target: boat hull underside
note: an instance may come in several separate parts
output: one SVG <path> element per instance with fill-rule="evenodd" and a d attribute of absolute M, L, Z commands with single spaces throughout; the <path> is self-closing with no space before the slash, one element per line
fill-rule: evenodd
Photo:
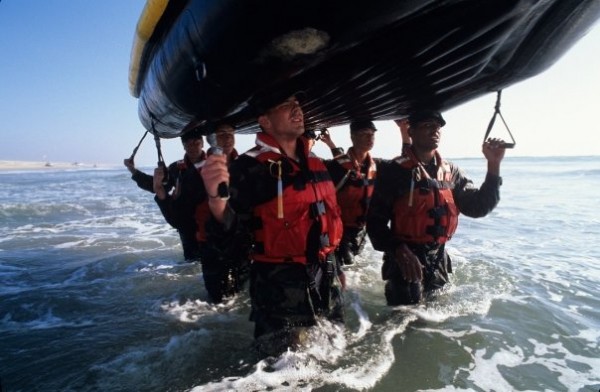
<path fill-rule="evenodd" d="M 367 4 L 344 1 L 304 0 L 275 1 L 191 0 L 177 12 L 165 13 L 145 50 L 134 94 L 139 97 L 139 116 L 144 127 L 162 137 L 176 137 L 191 127 L 213 120 L 228 118 L 238 126 L 238 133 L 256 132 L 254 104 L 265 105 L 301 90 L 305 93 L 304 109 L 307 128 L 313 129 L 344 124 L 356 118 L 391 119 L 405 116 L 412 110 L 425 106 L 446 110 L 493 91 L 499 90 L 544 71 L 563 55 L 575 42 L 589 30 L 600 14 L 600 2 L 596 0 L 502 0 L 394 1 L 372 0 Z"/>

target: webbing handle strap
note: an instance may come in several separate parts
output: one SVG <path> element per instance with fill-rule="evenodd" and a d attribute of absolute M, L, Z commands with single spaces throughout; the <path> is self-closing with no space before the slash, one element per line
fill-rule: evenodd
<path fill-rule="evenodd" d="M 161 145 L 159 136 L 156 134 L 154 134 L 154 138 L 157 151 L 158 163 L 159 165 L 163 164 L 164 166 L 164 160 L 161 149 Z"/>
<path fill-rule="evenodd" d="M 160 167 L 161 163 L 164 167 L 165 165 L 164 159 L 163 157 L 161 147 L 160 138 L 157 133 L 155 127 L 156 120 L 155 119 L 153 115 L 151 119 L 152 120 L 152 124 L 151 125 L 154 137 L 156 149 L 157 149 L 158 160 L 158 164 Z"/>
<path fill-rule="evenodd" d="M 141 144 L 145 138 L 148 133 L 148 130 L 146 130 L 142 137 L 135 148 L 134 148 L 129 160 L 133 161 L 136 154 Z"/>
<path fill-rule="evenodd" d="M 155 127 L 155 121 L 156 121 L 153 116 L 152 119 L 152 129 L 154 137 L 156 149 L 157 149 L 158 161 L 157 163 L 158 167 L 163 167 L 164 172 L 165 174 L 163 180 L 163 185 L 166 186 L 168 182 L 168 173 L 166 164 L 163 157 L 161 147 L 160 138 L 157 133 Z"/>
<path fill-rule="evenodd" d="M 497 98 L 494 113 L 488 125 L 483 141 L 485 143 L 495 123 L 496 116 L 499 115 L 512 140 L 512 143 L 504 143 L 503 148 L 515 148 L 516 142 L 505 120 L 504 119 L 500 110 L 501 98 L 501 94 L 502 90 L 497 90 Z"/>

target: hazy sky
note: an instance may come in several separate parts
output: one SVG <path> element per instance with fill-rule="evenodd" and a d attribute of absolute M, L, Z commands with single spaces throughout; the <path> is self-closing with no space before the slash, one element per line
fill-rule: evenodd
<path fill-rule="evenodd" d="M 69 1 L 0 0 L 0 160 L 20 160 L 120 164 L 123 158 L 129 156 L 145 130 L 138 119 L 137 100 L 130 95 L 128 87 L 128 73 L 130 54 L 135 28 L 146 0 Z M 508 154 L 514 156 L 583 155 L 600 155 L 600 28 L 598 24 L 565 55 L 544 73 L 506 89 L 503 93 L 502 112 L 517 142 L 517 148 Z M 444 113 L 448 124 L 443 130 L 441 153 L 448 158 L 481 156 L 480 145 L 495 104 L 495 94 L 491 94 Z M 399 132 L 392 122 L 379 122 L 374 156 L 391 157 L 398 154 L 400 146 Z M 136 158 L 139 165 L 151 165 L 157 160 L 152 140 L 147 137 Z M 168 162 L 181 158 L 181 144 L 178 138 L 164 141 L 163 154 Z M 331 135 L 339 146 L 349 147 L 348 127 L 337 127 Z M 243 152 L 253 144 L 254 136 L 241 134 L 238 138 L 238 149 Z M 319 145 L 314 149 L 317 154 L 328 157 L 328 151 Z M 497 136 L 508 137 L 497 122 Z"/>

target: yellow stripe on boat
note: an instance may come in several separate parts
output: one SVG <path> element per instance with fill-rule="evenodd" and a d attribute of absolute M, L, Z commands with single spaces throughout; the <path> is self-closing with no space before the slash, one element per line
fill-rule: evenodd
<path fill-rule="evenodd" d="M 131 95 L 137 98 L 139 94 L 136 93 L 136 86 L 139 75 L 141 59 L 145 47 L 153 33 L 168 4 L 169 0 L 148 0 L 138 22 L 135 35 L 130 58 L 129 79 L 129 87 Z"/>

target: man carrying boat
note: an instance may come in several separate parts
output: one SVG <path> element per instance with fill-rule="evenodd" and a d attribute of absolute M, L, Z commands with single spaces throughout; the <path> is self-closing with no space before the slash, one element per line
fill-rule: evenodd
<path fill-rule="evenodd" d="M 322 161 L 310 153 L 304 133 L 304 115 L 297 98 L 292 95 L 286 99 L 272 99 L 266 104 L 255 104 L 261 129 L 256 138 L 256 146 L 239 157 L 228 168 L 224 156 L 209 156 L 202 172 L 209 199 L 210 210 L 215 219 L 209 229 L 215 240 L 225 244 L 232 234 L 241 229 L 251 232 L 253 241 L 250 286 L 252 308 L 250 318 L 255 324 L 254 334 L 259 350 L 269 353 L 277 352 L 300 343 L 304 329 L 316 324 L 320 316 L 335 322 L 343 323 L 343 305 L 341 291 L 343 275 L 335 257 L 335 250 L 342 235 L 342 224 L 336 199 L 334 185 Z M 219 184 L 228 183 L 231 197 L 227 200 L 219 195 Z"/>
<path fill-rule="evenodd" d="M 184 254 L 185 261 L 193 261 L 199 259 L 199 247 L 196 237 L 197 225 L 195 219 L 195 204 L 206 196 L 202 193 L 196 194 L 192 190 L 196 188 L 203 188 L 202 180 L 196 168 L 204 161 L 206 155 L 203 149 L 203 138 L 201 129 L 193 129 L 182 135 L 181 140 L 185 153 L 183 159 L 172 163 L 167 168 L 157 167 L 154 172 L 154 176 L 146 174 L 135 168 L 133 160 L 129 158 L 124 160 L 124 164 L 132 174 L 132 178 L 140 188 L 156 194 L 155 199 L 166 221 L 178 230 Z"/>
<path fill-rule="evenodd" d="M 501 140 L 489 139 L 483 143 L 482 150 L 487 162 L 487 177 L 478 190 L 456 165 L 441 158 L 437 150 L 445 120 L 438 111 L 426 110 L 413 113 L 409 118 L 409 133 L 413 145 L 403 151 L 403 155 L 390 161 L 382 161 L 378 167 L 378 174 L 367 220 L 368 235 L 375 249 L 383 252 L 382 278 L 386 281 L 385 292 L 388 305 L 416 304 L 420 301 L 424 294 L 442 288 L 449 280 L 448 274 L 452 272 L 451 261 L 446 251 L 445 244 L 456 231 L 459 213 L 475 218 L 484 216 L 493 210 L 499 201 L 499 189 L 502 182 L 500 175 L 500 164 L 506 152 Z"/>
<path fill-rule="evenodd" d="M 352 145 L 346 154 L 342 148 L 336 147 L 328 131 L 320 134 L 320 138 L 331 150 L 334 160 L 327 160 L 325 163 L 336 186 L 338 202 L 341 208 L 344 227 L 343 236 L 337 251 L 338 257 L 344 264 L 349 265 L 354 264 L 354 257 L 361 253 L 366 241 L 366 218 L 373 190 L 377 170 L 376 166 L 379 159 L 371 157 L 370 152 L 374 145 L 374 134 L 377 130 L 373 122 L 369 120 L 358 120 L 350 123 L 350 133 Z M 408 119 L 395 120 L 401 131 L 403 150 L 410 146 L 410 138 L 408 134 Z"/>
<path fill-rule="evenodd" d="M 336 186 L 337 198 L 342 213 L 343 229 L 343 236 L 337 251 L 339 259 L 348 266 L 354 263 L 354 257 L 362 252 L 366 238 L 366 219 L 377 171 L 376 162 L 370 155 L 374 143 L 376 128 L 371 120 L 358 120 L 350 123 L 350 133 L 352 144 L 347 153 L 343 153 L 343 149 L 335 147 L 328 132 L 320 137 L 332 151 L 335 159 L 326 161 L 327 168 Z"/>
<path fill-rule="evenodd" d="M 207 198 L 200 172 L 207 156 L 203 149 L 204 145 L 203 138 L 204 129 L 196 128 L 182 134 L 181 140 L 185 153 L 183 159 L 170 164 L 167 170 L 163 167 L 156 167 L 153 177 L 135 169 L 132 161 L 126 159 L 124 163 L 132 173 L 132 178 L 140 188 L 155 193 L 155 200 L 167 222 L 178 231 L 186 261 L 199 261 L 202 265 L 203 280 L 211 301 L 217 303 L 221 302 L 223 298 L 239 292 L 246 278 L 242 262 L 244 258 L 240 250 L 244 249 L 238 239 L 238 247 L 229 248 L 227 253 L 216 249 L 207 240 L 205 227 L 209 214 Z M 222 137 L 223 140 L 227 140 L 226 147 L 230 156 L 235 155 L 231 137 Z M 227 132 L 231 126 L 221 123 L 218 128 Z"/>
<path fill-rule="evenodd" d="M 223 246 L 219 246 L 218 241 L 213 240 L 205 229 L 210 213 L 202 215 L 202 221 L 196 222 L 202 226 L 203 237 L 200 239 L 201 259 L 205 284 L 215 302 L 220 302 L 221 296 L 228 297 L 240 292 L 249 275 L 249 236 L 241 232 L 231 237 L 228 243 Z M 235 147 L 235 128 L 228 122 L 218 121 L 206 124 L 205 128 L 207 142 L 211 145 L 207 152 L 207 156 L 215 154 L 223 154 L 229 166 L 239 155 Z M 205 198 L 204 205 L 208 207 L 208 202 Z"/>

